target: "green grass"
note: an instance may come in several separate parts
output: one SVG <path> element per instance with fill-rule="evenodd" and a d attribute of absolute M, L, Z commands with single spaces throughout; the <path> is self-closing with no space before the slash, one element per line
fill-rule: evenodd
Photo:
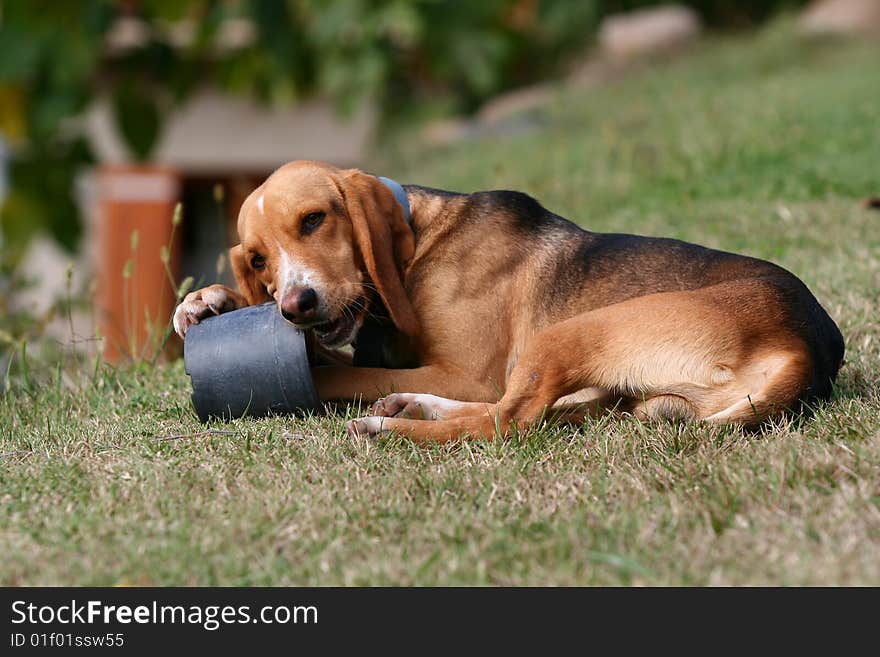
<path fill-rule="evenodd" d="M 544 427 L 506 442 L 416 448 L 395 438 L 368 445 L 346 439 L 342 422 L 362 411 L 301 420 L 278 418 L 211 425 L 217 433 L 183 436 L 204 430 L 188 406 L 189 383 L 180 362 L 156 368 L 101 369 L 98 375 L 73 362 L 31 362 L 29 392 L 21 375 L 9 381 L 0 412 L 0 584 L 308 585 L 353 584 L 659 584 L 880 584 L 880 213 L 859 208 L 860 199 L 880 192 L 880 47 L 858 42 L 801 43 L 784 24 L 754 36 L 707 43 L 696 51 L 601 88 L 563 90 L 536 132 L 429 151 L 408 143 L 405 156 L 382 162 L 382 172 L 403 181 L 463 190 L 511 188 L 530 192 L 550 208 L 592 229 L 672 236 L 772 259 L 801 276 L 842 327 L 849 350 L 834 399 L 809 419 L 795 418 L 752 436 L 727 428 L 603 418 L 576 428 Z"/>

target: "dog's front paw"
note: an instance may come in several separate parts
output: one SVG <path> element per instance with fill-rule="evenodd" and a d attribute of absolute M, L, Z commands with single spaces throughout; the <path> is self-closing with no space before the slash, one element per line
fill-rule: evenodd
<path fill-rule="evenodd" d="M 372 411 L 374 416 L 406 418 L 420 420 L 431 420 L 440 419 L 440 408 L 444 400 L 433 395 L 406 393 L 393 393 L 377 401 L 374 405 Z"/>
<path fill-rule="evenodd" d="M 394 417 L 401 413 L 406 407 L 409 401 L 410 395 L 398 393 L 393 393 L 376 401 L 372 408 L 372 415 L 382 417 Z"/>
<path fill-rule="evenodd" d="M 174 330 L 183 339 L 189 326 L 197 324 L 206 317 L 234 310 L 244 305 L 242 297 L 227 287 L 220 285 L 213 285 L 192 292 L 186 295 L 175 311 L 173 319 Z"/>
<path fill-rule="evenodd" d="M 382 435 L 390 432 L 382 427 L 385 418 L 373 416 L 368 417 L 358 418 L 351 420 L 346 423 L 346 432 L 348 436 L 354 439 L 375 439 Z"/>

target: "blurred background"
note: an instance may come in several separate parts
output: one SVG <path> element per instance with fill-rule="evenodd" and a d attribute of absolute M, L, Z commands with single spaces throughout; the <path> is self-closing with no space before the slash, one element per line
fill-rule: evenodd
<path fill-rule="evenodd" d="M 803 34 L 880 33 L 880 0 L 694 0 L 678 4 L 633 0 L 217 0 L 84 0 L 76 2 L 0 0 L 0 342 L 13 351 L 27 340 L 101 351 L 107 360 L 140 359 L 180 347 L 168 338 L 168 318 L 179 295 L 189 289 L 229 277 L 222 252 L 237 241 L 234 222 L 242 199 L 279 165 L 293 159 L 320 159 L 341 166 L 374 167 L 417 149 L 421 152 L 487 134 L 512 134 L 529 129 L 533 109 L 548 103 L 563 88 L 613 80 L 659 57 L 674 57 L 710 35 L 753 30 L 784 12 Z M 393 164 L 380 173 L 395 176 Z"/>

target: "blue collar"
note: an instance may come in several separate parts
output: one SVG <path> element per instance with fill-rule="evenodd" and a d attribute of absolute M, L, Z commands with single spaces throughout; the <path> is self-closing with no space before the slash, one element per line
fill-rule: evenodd
<path fill-rule="evenodd" d="M 391 179 L 377 175 L 377 179 L 390 189 L 398 203 L 402 206 L 406 222 L 411 225 L 411 216 L 410 207 L 407 194 L 403 187 L 397 182 Z"/>

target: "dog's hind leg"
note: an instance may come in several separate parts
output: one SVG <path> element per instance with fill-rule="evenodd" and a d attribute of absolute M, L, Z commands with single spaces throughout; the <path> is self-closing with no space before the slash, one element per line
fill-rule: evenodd
<path fill-rule="evenodd" d="M 691 420 L 696 418 L 697 411 L 686 398 L 676 395 L 659 395 L 638 401 L 632 408 L 630 412 L 641 420 Z"/>
<path fill-rule="evenodd" d="M 784 352 L 771 354 L 761 359 L 755 359 L 742 376 L 750 381 L 749 392 L 744 398 L 742 396 L 727 407 L 703 419 L 707 422 L 717 424 L 730 424 L 755 425 L 768 418 L 776 416 L 795 405 L 797 398 L 793 393 L 800 389 L 802 381 L 809 378 L 811 371 L 811 363 L 806 354 L 799 352 Z"/>

